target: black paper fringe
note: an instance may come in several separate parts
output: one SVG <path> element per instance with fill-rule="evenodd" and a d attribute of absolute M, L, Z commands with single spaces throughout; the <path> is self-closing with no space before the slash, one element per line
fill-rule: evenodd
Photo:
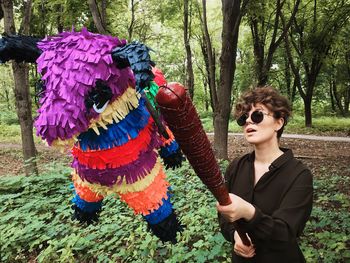
<path fill-rule="evenodd" d="M 167 157 L 161 155 L 162 158 L 166 169 L 172 168 L 173 170 L 182 166 L 182 162 L 186 160 L 180 148 L 178 148 L 175 152 L 168 156 L 165 156 Z"/>
<path fill-rule="evenodd" d="M 35 63 L 37 58 L 39 57 L 42 52 L 37 46 L 37 43 L 42 40 L 41 38 L 31 37 L 32 36 L 12 35 L 4 36 L 0 39 L 0 63 L 4 63 L 10 60 L 14 60 L 17 62 L 28 62 Z"/>
<path fill-rule="evenodd" d="M 95 222 L 98 222 L 99 214 L 101 211 L 101 209 L 98 210 L 93 212 L 89 212 L 83 211 L 75 205 L 72 205 L 71 207 L 74 211 L 72 218 L 74 220 L 78 220 L 80 223 L 89 225 Z"/>
<path fill-rule="evenodd" d="M 153 225 L 148 223 L 149 228 L 153 233 L 155 235 L 163 242 L 167 242 L 169 241 L 174 244 L 177 243 L 176 236 L 177 232 L 179 232 L 183 231 L 184 226 L 182 225 L 181 224 L 177 218 L 175 213 L 173 209 L 171 214 L 165 219 L 159 223 Z"/>

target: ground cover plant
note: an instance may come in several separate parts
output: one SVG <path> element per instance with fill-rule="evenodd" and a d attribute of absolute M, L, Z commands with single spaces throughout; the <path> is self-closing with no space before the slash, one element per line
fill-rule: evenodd
<path fill-rule="evenodd" d="M 6 262 L 68 262 L 230 262 L 230 245 L 224 240 L 219 231 L 216 219 L 215 201 L 196 176 L 187 163 L 180 169 L 170 172 L 169 178 L 174 190 L 178 212 L 186 228 L 178 238 L 179 242 L 175 245 L 161 243 L 158 239 L 145 230 L 146 224 L 140 219 L 135 221 L 130 210 L 117 199 L 109 198 L 105 201 L 106 207 L 101 214 L 100 223 L 84 228 L 70 219 L 69 198 L 73 195 L 69 189 L 69 179 L 70 169 L 60 163 L 50 163 L 39 177 L 5 176 L 0 178 L 0 241 L 1 261 Z M 315 203 L 311 218 L 306 227 L 301 245 L 308 262 L 347 262 L 350 258 L 350 246 L 348 238 L 350 234 L 349 209 L 349 189 L 350 177 L 335 174 L 325 166 L 315 180 Z M 223 169 L 228 162 L 222 162 Z"/>

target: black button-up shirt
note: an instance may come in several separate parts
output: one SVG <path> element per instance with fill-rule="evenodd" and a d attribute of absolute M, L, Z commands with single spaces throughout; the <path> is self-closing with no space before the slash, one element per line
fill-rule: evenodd
<path fill-rule="evenodd" d="M 284 153 L 271 164 L 268 170 L 260 179 L 254 187 L 254 179 L 255 175 L 254 168 L 255 153 L 253 152 L 233 161 L 227 168 L 225 176 L 229 192 L 234 193 L 255 206 L 256 210 L 254 217 L 248 222 L 243 219 L 237 221 L 238 223 L 250 237 L 255 247 L 256 256 L 248 260 L 238 256 L 234 252 L 232 261 L 236 263 L 243 262 L 262 262 L 266 263 L 281 262 L 306 262 L 297 243 L 297 237 L 301 234 L 308 219 L 311 213 L 313 196 L 313 189 L 312 176 L 310 170 L 298 160 L 294 158 L 292 151 L 288 149 L 281 149 Z M 234 228 L 232 224 L 226 221 L 219 214 L 219 220 L 222 234 L 229 241 L 234 242 L 233 236 Z"/>

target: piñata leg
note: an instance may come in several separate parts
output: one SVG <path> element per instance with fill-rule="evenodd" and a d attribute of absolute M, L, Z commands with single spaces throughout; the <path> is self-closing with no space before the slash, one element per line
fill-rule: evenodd
<path fill-rule="evenodd" d="M 160 164 L 158 163 L 149 175 L 143 179 L 137 182 L 138 186 L 136 187 L 130 184 L 130 188 L 138 188 L 138 191 L 130 191 L 126 193 L 120 194 L 121 199 L 124 201 L 134 210 L 135 214 L 141 214 L 148 224 L 148 225 L 152 232 L 164 242 L 169 241 L 176 244 L 176 233 L 182 230 L 182 226 L 178 220 L 172 206 L 170 199 L 171 196 L 168 190 L 169 184 L 165 179 L 165 175 Z"/>
<path fill-rule="evenodd" d="M 72 200 L 73 205 L 72 206 L 73 211 L 74 209 L 73 219 L 76 219 L 82 223 L 90 224 L 98 220 L 98 217 L 100 210 L 101 212 L 103 196 L 100 195 L 94 192 L 88 187 L 81 184 L 77 174 L 73 174 L 73 180 L 75 192 L 74 197 Z"/>

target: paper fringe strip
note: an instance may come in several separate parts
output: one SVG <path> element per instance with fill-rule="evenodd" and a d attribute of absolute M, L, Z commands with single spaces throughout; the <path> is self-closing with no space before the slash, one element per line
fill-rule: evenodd
<path fill-rule="evenodd" d="M 154 181 L 147 188 L 140 192 L 129 193 L 125 194 L 121 194 L 121 200 L 125 201 L 128 205 L 130 207 L 133 209 L 135 214 L 148 215 L 159 208 L 162 204 L 162 198 L 167 199 L 167 188 L 169 187 L 169 183 L 165 179 L 165 175 L 162 169 L 160 175 L 156 177 Z"/>
<path fill-rule="evenodd" d="M 102 207 L 102 200 L 97 202 L 88 202 L 80 198 L 78 194 L 75 193 L 73 200 L 72 198 L 72 203 L 76 205 L 78 208 L 84 212 L 92 213 L 93 212 L 100 211 Z"/>
<path fill-rule="evenodd" d="M 108 186 L 112 186 L 115 184 L 120 184 L 124 181 L 128 184 L 132 184 L 138 180 L 144 178 L 153 168 L 157 160 L 158 155 L 155 149 L 150 148 L 146 151 L 141 153 L 138 159 L 132 162 L 118 168 L 96 169 L 92 169 L 86 166 L 81 164 L 75 159 L 72 164 L 72 167 L 76 169 L 80 177 L 90 183 L 97 183 L 101 185 Z"/>
<path fill-rule="evenodd" d="M 91 151 L 83 152 L 79 147 L 74 147 L 72 151 L 73 156 L 77 159 L 79 163 L 87 166 L 94 169 L 117 168 L 121 166 L 129 163 L 136 160 L 140 154 L 150 148 L 156 148 L 159 144 L 159 140 L 154 131 L 155 128 L 153 120 L 150 119 L 149 124 L 140 132 L 138 137 L 121 146 L 106 150 L 98 151 Z"/>
<path fill-rule="evenodd" d="M 155 99 L 155 97 L 159 89 L 158 85 L 155 82 L 151 81 L 149 86 L 145 87 L 143 91 L 153 107 L 154 108 L 156 108 Z"/>
<path fill-rule="evenodd" d="M 84 187 L 88 187 L 92 191 L 100 195 L 104 196 L 115 193 L 124 194 L 143 191 L 145 189 L 150 186 L 157 176 L 162 176 L 161 169 L 161 165 L 160 160 L 158 160 L 152 170 L 144 177 L 140 179 L 132 184 L 127 184 L 125 180 L 120 184 L 116 184 L 110 187 L 97 184 L 92 184 L 82 180 L 76 173 L 74 176 L 75 182 L 79 185 Z"/>
<path fill-rule="evenodd" d="M 160 152 L 159 152 L 161 157 L 163 158 L 168 157 L 173 154 L 176 153 L 179 148 L 179 146 L 178 144 L 175 140 L 173 141 L 168 145 L 164 146 L 160 148 Z"/>
<path fill-rule="evenodd" d="M 168 192 L 168 199 L 162 199 L 162 205 L 156 210 L 148 215 L 144 216 L 145 219 L 149 224 L 154 225 L 159 223 L 169 216 L 173 211 L 173 207 L 170 201 L 170 197 Z"/>
<path fill-rule="evenodd" d="M 116 146 L 120 146 L 126 143 L 131 139 L 135 139 L 139 133 L 148 123 L 150 115 L 145 107 L 145 103 L 143 99 L 140 99 L 139 106 L 128 114 L 125 118 L 118 123 L 115 123 L 107 125 L 107 130 L 102 128 L 98 128 L 98 133 L 90 129 L 86 132 L 83 133 L 78 136 L 79 143 L 79 147 L 84 151 L 91 150 L 103 150 L 112 148 Z"/>
<path fill-rule="evenodd" d="M 135 76 L 136 82 L 136 90 L 140 91 L 149 85 L 150 81 L 152 81 L 154 76 L 152 72 L 152 68 L 151 65 L 154 65 L 150 58 L 149 52 L 150 50 L 147 46 L 141 43 L 135 41 L 129 44 L 122 47 L 116 47 L 112 52 L 112 57 L 119 67 L 122 68 L 130 66 Z"/>
<path fill-rule="evenodd" d="M 134 88 L 129 87 L 118 99 L 108 105 L 106 109 L 101 113 L 97 119 L 92 119 L 90 122 L 89 128 L 93 129 L 99 136 L 99 132 L 98 127 L 103 127 L 101 128 L 107 129 L 107 124 L 118 123 L 122 120 L 128 115 L 130 111 L 138 107 L 139 103 L 140 96 Z"/>
<path fill-rule="evenodd" d="M 78 183 L 79 178 L 73 171 L 72 175 L 72 179 L 76 193 L 81 199 L 87 202 L 98 202 L 102 200 L 103 198 L 103 196 L 98 194 L 98 193 L 93 192 L 89 187 L 81 185 L 81 184 Z"/>

